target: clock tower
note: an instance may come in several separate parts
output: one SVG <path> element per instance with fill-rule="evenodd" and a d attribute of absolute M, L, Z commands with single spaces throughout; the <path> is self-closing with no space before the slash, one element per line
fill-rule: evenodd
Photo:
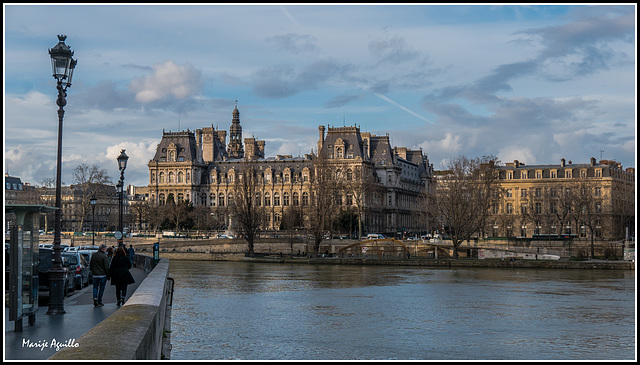
<path fill-rule="evenodd" d="M 242 141 L 242 128 L 240 124 L 239 112 L 237 106 L 237 100 L 236 105 L 233 111 L 233 116 L 232 123 L 229 130 L 229 134 L 230 138 L 228 146 L 228 154 L 229 158 L 235 159 L 244 158 L 244 153 Z"/>

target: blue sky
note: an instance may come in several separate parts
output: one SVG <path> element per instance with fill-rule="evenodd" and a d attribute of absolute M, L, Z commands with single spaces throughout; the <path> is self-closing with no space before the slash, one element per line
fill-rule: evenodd
<path fill-rule="evenodd" d="M 584 164 L 592 157 L 618 160 L 625 167 L 636 166 L 636 5 L 414 5 L 34 5 L 4 4 L 4 120 L 5 172 L 37 186 L 44 178 L 54 178 L 57 142 L 56 90 L 47 50 L 56 45 L 58 34 L 65 34 L 78 62 L 68 94 L 63 133 L 63 183 L 72 184 L 72 170 L 82 163 L 101 165 L 117 182 L 118 174 L 116 158 L 123 147 L 130 158 L 125 175 L 125 184 L 147 185 L 148 164 L 164 131 L 193 130 L 211 125 L 228 131 L 236 99 L 245 136 L 265 140 L 267 157 L 279 154 L 302 155 L 311 151 L 317 144 L 318 126 L 359 126 L 361 130 L 380 135 L 389 134 L 393 145 L 423 150 L 436 169 L 444 168 L 448 159 L 461 155 L 472 157 L 495 154 L 503 163 L 518 160 L 527 164 L 557 164 L 561 158 Z"/>

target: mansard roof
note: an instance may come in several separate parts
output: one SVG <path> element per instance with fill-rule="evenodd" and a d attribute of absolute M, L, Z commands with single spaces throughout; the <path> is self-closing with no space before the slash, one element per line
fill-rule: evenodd
<path fill-rule="evenodd" d="M 321 153 L 325 153 L 329 152 L 330 145 L 332 149 L 338 142 L 344 144 L 346 153 L 346 151 L 352 152 L 354 157 L 359 156 L 365 159 L 362 137 L 358 127 L 339 127 L 337 128 L 328 128 L 327 135 L 324 141 Z"/>
<path fill-rule="evenodd" d="M 177 152 L 176 161 L 179 161 L 179 157 L 183 157 L 184 161 L 197 161 L 197 155 L 198 157 L 196 141 L 194 133 L 188 130 L 187 131 L 173 132 L 165 132 L 163 129 L 163 137 L 156 149 L 155 157 L 151 161 L 160 162 L 168 162 L 167 157 L 168 150 L 175 146 Z"/>
<path fill-rule="evenodd" d="M 394 155 L 388 136 L 374 136 L 372 135 L 370 139 L 370 152 L 371 160 L 377 165 L 394 164 Z"/>

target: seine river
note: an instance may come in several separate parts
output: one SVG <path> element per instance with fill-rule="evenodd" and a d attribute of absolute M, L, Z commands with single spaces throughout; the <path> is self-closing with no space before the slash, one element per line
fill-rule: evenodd
<path fill-rule="evenodd" d="M 266 264 L 233 262 L 171 261 L 170 272 L 175 281 L 172 317 L 172 360 L 549 360 L 635 360 L 635 275 L 634 271 L 460 268 L 448 269 L 417 267 L 282 264 Z"/>

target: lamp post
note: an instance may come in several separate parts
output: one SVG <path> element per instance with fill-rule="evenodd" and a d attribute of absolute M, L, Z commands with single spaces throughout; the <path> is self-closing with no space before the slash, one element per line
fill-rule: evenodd
<path fill-rule="evenodd" d="M 125 149 L 122 149 L 120 155 L 117 157 L 118 167 L 120 171 L 120 179 L 117 185 L 117 189 L 119 194 L 119 234 L 117 238 L 119 247 L 124 245 L 123 242 L 123 202 L 124 172 L 126 168 L 128 157 L 125 153 Z"/>
<path fill-rule="evenodd" d="M 72 58 L 74 53 L 64 42 L 66 39 L 66 35 L 58 35 L 58 43 L 49 52 L 52 63 L 53 76 L 57 81 L 57 85 L 58 95 L 56 103 L 59 107 L 58 111 L 58 130 L 57 153 L 56 184 L 55 213 L 53 251 L 53 263 L 49 275 L 50 293 L 48 310 L 46 314 L 64 314 L 64 269 L 62 265 L 61 248 L 61 170 L 62 148 L 62 131 L 64 112 L 64 107 L 66 104 L 66 91 L 71 85 L 72 77 L 77 61 Z"/>
<path fill-rule="evenodd" d="M 90 201 L 92 208 L 92 245 L 95 246 L 95 207 L 97 200 L 95 194 L 91 197 Z"/>

